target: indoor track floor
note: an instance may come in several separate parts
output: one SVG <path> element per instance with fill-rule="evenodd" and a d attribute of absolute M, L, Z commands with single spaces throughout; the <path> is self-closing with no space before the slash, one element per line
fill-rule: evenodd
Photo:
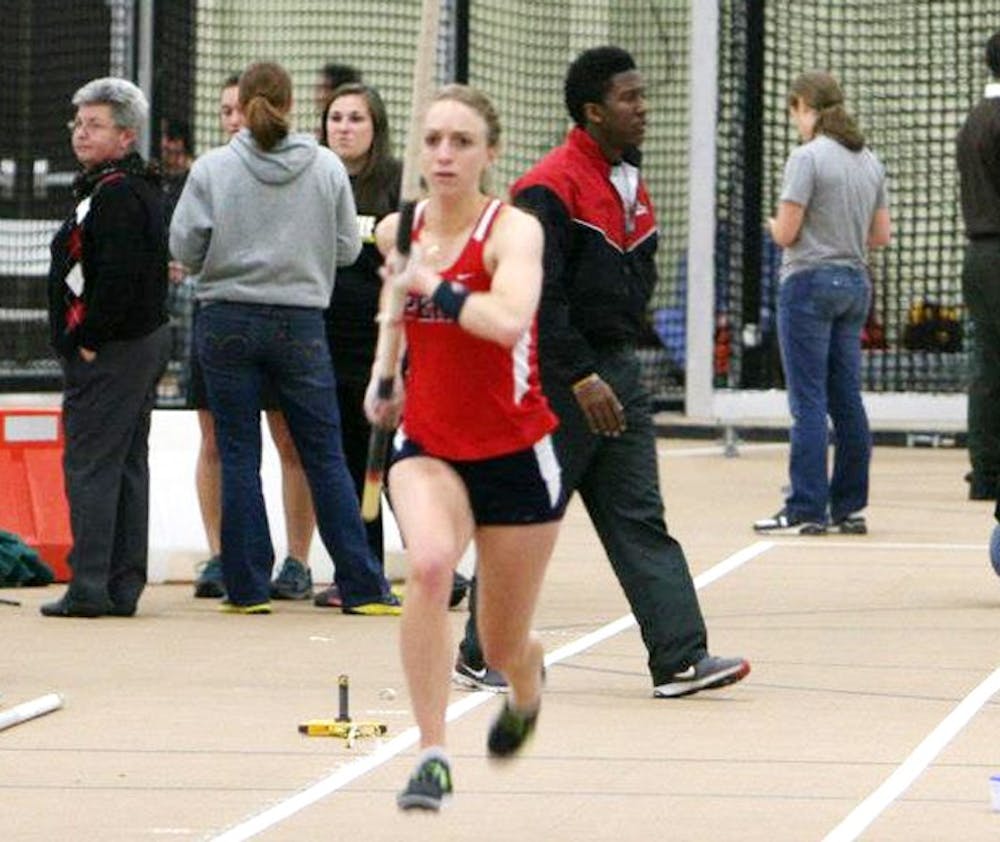
<path fill-rule="evenodd" d="M 453 690 L 449 733 L 456 797 L 440 816 L 399 814 L 393 800 L 411 770 L 417 742 L 397 652 L 397 618 L 348 617 L 301 603 L 276 603 L 273 616 L 223 616 L 212 600 L 194 600 L 188 583 L 149 586 L 135 619 L 42 619 L 36 606 L 61 594 L 62 586 L 0 591 L 22 606 L 0 605 L 0 711 L 53 691 L 65 696 L 65 708 L 0 732 L 0 837 L 4 840 L 364 840 L 532 840 L 838 842 L 857 838 L 882 842 L 983 842 L 1000 839 L 1000 815 L 990 809 L 989 777 L 1000 772 L 1000 585 L 986 558 L 993 504 L 966 500 L 965 450 L 878 448 L 874 456 L 868 535 L 761 539 L 749 523 L 778 509 L 786 472 L 786 445 L 743 445 L 735 459 L 710 442 L 660 440 L 661 474 L 670 528 L 686 547 L 715 654 L 748 656 L 754 670 L 741 684 L 679 700 L 653 700 L 640 636 L 579 500 L 570 506 L 545 585 L 536 621 L 549 653 L 548 685 L 537 735 L 523 757 L 497 768 L 484 757 L 485 730 L 499 703 L 495 696 Z M 337 716 L 339 674 L 349 675 L 351 716 L 388 725 L 384 738 L 354 741 L 300 736 L 299 722 Z M 451 613 L 456 639 L 467 615 L 463 607 Z"/>

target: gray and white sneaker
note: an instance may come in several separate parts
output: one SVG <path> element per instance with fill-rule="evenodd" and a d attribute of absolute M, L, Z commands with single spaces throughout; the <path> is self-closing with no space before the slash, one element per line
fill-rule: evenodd
<path fill-rule="evenodd" d="M 740 681 L 750 673 L 750 663 L 741 657 L 728 658 L 706 655 L 695 664 L 680 672 L 676 673 L 666 682 L 655 686 L 653 692 L 655 698 L 674 698 L 688 695 L 704 690 L 720 688 Z"/>
<path fill-rule="evenodd" d="M 863 535 L 868 533 L 866 520 L 864 516 L 859 514 L 850 514 L 832 524 L 831 530 L 841 534 L 858 535 Z"/>
<path fill-rule="evenodd" d="M 755 521 L 752 526 L 755 532 L 764 534 L 781 535 L 793 535 L 816 536 L 827 534 L 827 526 L 824 522 L 798 519 L 789 515 L 786 510 L 782 510 L 773 516 Z"/>
<path fill-rule="evenodd" d="M 306 564 L 291 556 L 284 558 L 283 565 L 278 575 L 270 584 L 270 595 L 272 599 L 287 600 L 306 600 L 312 598 L 312 578 L 310 569 Z"/>
<path fill-rule="evenodd" d="M 452 676 L 452 683 L 464 689 L 477 690 L 498 693 L 507 693 L 509 688 L 505 675 L 483 663 L 479 669 L 466 662 L 460 655 L 456 661 Z"/>
<path fill-rule="evenodd" d="M 198 598 L 212 598 L 217 599 L 226 597 L 225 585 L 220 556 L 216 555 L 201 563 L 197 567 L 197 577 L 195 581 L 194 596 Z"/>

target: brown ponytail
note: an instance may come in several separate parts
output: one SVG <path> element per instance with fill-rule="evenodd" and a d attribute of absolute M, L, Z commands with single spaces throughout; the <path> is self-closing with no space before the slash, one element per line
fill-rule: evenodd
<path fill-rule="evenodd" d="M 265 151 L 269 151 L 289 133 L 290 127 L 289 115 L 292 101 L 292 83 L 289 75 L 278 63 L 260 62 L 251 65 L 241 74 L 239 84 L 239 101 L 246 125 L 258 145 Z"/>
<path fill-rule="evenodd" d="M 801 103 L 815 110 L 818 115 L 814 133 L 827 135 L 852 151 L 859 151 L 865 147 L 866 141 L 863 134 L 844 106 L 844 96 L 838 83 L 832 75 L 821 71 L 813 71 L 802 74 L 794 80 L 789 91 L 788 100 L 789 105 Z"/>

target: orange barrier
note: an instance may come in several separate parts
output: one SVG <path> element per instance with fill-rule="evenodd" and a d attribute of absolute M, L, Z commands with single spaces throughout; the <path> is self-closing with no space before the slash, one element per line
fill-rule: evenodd
<path fill-rule="evenodd" d="M 14 409 L 0 407 L 0 529 L 17 534 L 26 544 L 36 549 L 41 557 L 53 570 L 56 581 L 67 582 L 71 575 L 66 559 L 72 544 L 68 507 L 64 491 L 62 460 L 64 442 L 60 409 Z"/>

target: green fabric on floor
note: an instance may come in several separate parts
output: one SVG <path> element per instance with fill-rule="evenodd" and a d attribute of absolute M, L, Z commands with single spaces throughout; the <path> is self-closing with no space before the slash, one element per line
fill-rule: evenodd
<path fill-rule="evenodd" d="M 39 556 L 37 551 L 25 544 L 20 537 L 15 534 L 0 530 L 0 587 L 41 586 L 48 585 L 54 581 L 54 572 Z"/>

